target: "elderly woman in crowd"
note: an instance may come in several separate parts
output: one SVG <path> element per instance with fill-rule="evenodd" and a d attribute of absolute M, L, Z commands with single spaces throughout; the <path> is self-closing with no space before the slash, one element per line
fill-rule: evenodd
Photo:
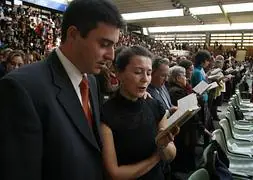
<path fill-rule="evenodd" d="M 186 73 L 186 89 L 188 94 L 192 92 L 191 80 L 192 75 L 194 67 L 192 61 L 185 59 L 186 60 L 182 60 L 179 64 L 179 66 L 183 67 L 184 69 L 185 67 Z"/>
<path fill-rule="evenodd" d="M 175 139 L 175 144 L 177 148 L 177 155 L 175 159 L 172 163 L 172 172 L 178 172 L 176 171 L 184 172 L 188 172 L 195 169 L 195 146 L 197 143 L 196 135 L 197 128 L 199 128 L 198 120 L 194 117 L 182 126 L 179 134 Z M 184 68 L 180 66 L 175 66 L 169 69 L 169 81 L 168 79 L 169 86 L 169 92 L 171 96 L 171 102 L 177 106 L 177 101 L 191 93 L 187 91 L 187 83 L 186 72 L 185 68 Z"/>
<path fill-rule="evenodd" d="M 103 145 L 103 151 L 102 151 L 105 167 L 109 175 L 113 179 L 131 179 L 154 180 L 164 180 L 163 161 L 161 161 L 161 155 L 167 154 L 168 160 L 171 161 L 176 157 L 176 148 L 173 142 L 174 136 L 178 132 L 178 128 L 176 128 L 174 133 L 169 133 L 168 137 L 156 143 L 155 138 L 159 131 L 167 127 L 168 123 L 167 119 L 161 118 L 164 116 L 165 110 L 157 100 L 149 98 L 145 99 L 143 97 L 151 80 L 152 66 L 152 54 L 146 49 L 140 46 L 134 46 L 124 49 L 117 57 L 116 62 L 117 76 L 120 81 L 120 86 L 118 92 L 109 100 L 104 104 L 102 116 L 101 134 Z"/>

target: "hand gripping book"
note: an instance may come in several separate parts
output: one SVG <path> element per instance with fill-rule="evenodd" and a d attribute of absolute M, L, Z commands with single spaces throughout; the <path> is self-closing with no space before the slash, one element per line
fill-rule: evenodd
<path fill-rule="evenodd" d="M 167 136 L 171 129 L 177 126 L 180 127 L 190 119 L 201 109 L 198 105 L 197 97 L 195 93 L 193 93 L 191 94 L 178 100 L 178 107 L 177 111 L 168 118 L 168 116 L 169 114 L 167 110 L 163 118 L 164 120 L 164 118 L 168 119 L 168 127 L 163 131 L 159 132 L 157 136 L 156 137 L 156 141 L 157 141 L 165 136 Z"/>

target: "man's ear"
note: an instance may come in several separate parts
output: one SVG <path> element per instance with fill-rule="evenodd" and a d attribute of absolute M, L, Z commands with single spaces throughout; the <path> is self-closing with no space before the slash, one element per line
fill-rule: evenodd
<path fill-rule="evenodd" d="M 75 40 L 80 32 L 78 30 L 75 26 L 70 26 L 67 30 L 67 39 L 69 39 L 71 41 Z"/>

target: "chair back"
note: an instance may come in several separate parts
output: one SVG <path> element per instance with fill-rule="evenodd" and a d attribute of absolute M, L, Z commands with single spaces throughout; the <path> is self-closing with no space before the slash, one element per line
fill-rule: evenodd
<path fill-rule="evenodd" d="M 227 155 L 228 151 L 228 150 L 226 142 L 225 137 L 222 130 L 220 129 L 215 129 L 217 130 L 213 131 L 212 135 L 213 135 L 212 139 L 217 141 L 222 149 Z"/>
<path fill-rule="evenodd" d="M 224 132 L 226 140 L 228 140 L 232 138 L 233 138 L 232 133 L 232 132 L 231 128 L 227 119 L 222 119 L 219 123 L 219 124 L 222 128 Z"/>
<path fill-rule="evenodd" d="M 192 174 L 188 179 L 189 180 L 209 180 L 210 178 L 208 173 L 206 169 L 202 168 L 200 169 L 199 169 Z"/>

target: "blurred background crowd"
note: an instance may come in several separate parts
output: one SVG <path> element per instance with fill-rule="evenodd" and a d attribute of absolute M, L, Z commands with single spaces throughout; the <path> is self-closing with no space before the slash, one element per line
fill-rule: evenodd
<path fill-rule="evenodd" d="M 230 97 L 234 94 L 236 85 L 240 80 L 244 74 L 246 67 L 252 68 L 253 57 L 245 57 L 245 62 L 237 61 L 236 56 L 237 47 L 226 49 L 219 42 L 212 48 L 206 45 L 202 46 L 197 44 L 193 45 L 186 44 L 166 43 L 155 40 L 147 36 L 135 33 L 122 31 L 120 35 L 119 41 L 116 46 L 116 57 L 119 52 L 126 47 L 137 45 L 145 47 L 155 55 L 154 61 L 157 61 L 159 65 L 156 69 L 159 69 L 161 64 L 165 64 L 169 68 L 171 72 L 178 73 L 180 70 L 179 66 L 183 68 L 184 75 L 186 79 L 186 83 L 170 78 L 169 73 L 164 76 L 160 73 L 163 71 L 158 71 L 157 79 L 152 80 L 162 82 L 160 86 L 166 88 L 173 105 L 176 106 L 177 100 L 187 95 L 179 96 L 177 93 L 182 91 L 182 89 L 174 89 L 179 83 L 185 92 L 191 93 L 194 86 L 201 81 L 193 80 L 196 75 L 197 69 L 203 70 L 206 77 L 203 77 L 203 80 L 212 82 L 217 80 L 207 79 L 213 70 L 219 68 L 224 77 L 219 83 L 219 89 L 207 92 L 208 100 L 201 100 L 203 109 L 208 110 L 199 115 L 197 122 L 202 123 L 202 127 L 196 127 L 199 131 L 203 131 L 202 135 L 210 135 L 214 128 L 213 121 L 220 121 L 217 114 L 219 106 L 228 101 Z M 22 66 L 36 62 L 45 59 L 52 50 L 60 45 L 61 34 L 60 30 L 62 15 L 54 12 L 47 13 L 35 8 L 23 6 L 8 6 L 0 3 L 0 77 L 13 70 Z M 97 76 L 101 89 L 103 101 L 106 101 L 118 88 L 120 83 L 117 78 L 115 72 L 115 68 L 113 63 L 108 63 L 103 72 Z M 186 169 L 190 170 L 196 167 L 184 162 L 180 158 L 175 160 L 175 164 L 176 170 L 185 170 L 186 167 L 178 167 L 180 163 L 190 165 Z M 170 53 L 170 50 L 188 50 L 190 54 L 181 56 Z M 178 146 L 184 145 L 184 150 L 181 155 L 185 154 L 189 155 L 186 151 L 189 146 L 184 144 L 186 142 L 178 142 Z M 249 86 L 246 82 L 242 88 L 246 91 L 249 91 Z M 200 142 L 195 137 L 193 144 L 195 145 Z M 181 133 L 184 137 L 189 135 L 186 133 Z M 182 132 L 186 131 L 182 127 Z M 193 153 L 193 162 L 195 157 Z M 206 59 L 209 61 L 205 64 Z"/>

